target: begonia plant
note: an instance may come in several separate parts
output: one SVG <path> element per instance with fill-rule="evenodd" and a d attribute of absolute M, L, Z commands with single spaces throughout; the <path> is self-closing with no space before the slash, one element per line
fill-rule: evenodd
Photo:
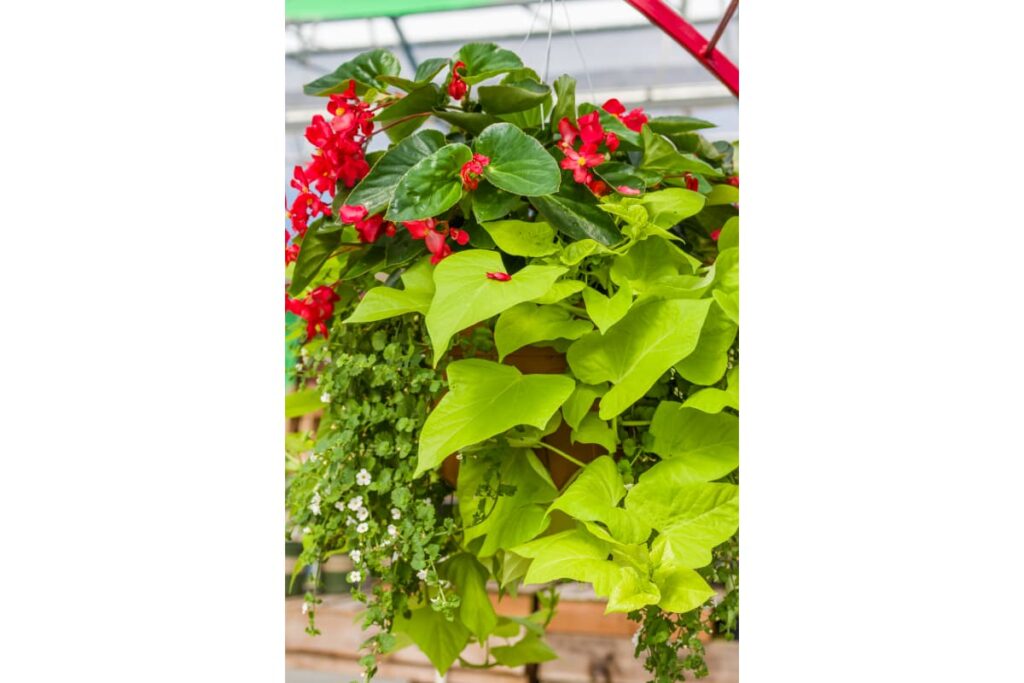
<path fill-rule="evenodd" d="M 408 643 L 419 647 L 442 675 L 451 667 L 519 666 L 556 657 L 543 638 L 565 580 L 588 584 L 610 613 L 620 612 L 639 622 L 635 650 L 657 681 L 680 680 L 687 669 L 702 675 L 701 630 L 731 637 L 737 632 L 738 424 L 738 147 L 699 134 L 713 124 L 686 116 L 649 116 L 612 98 L 599 105 L 576 102 L 575 80 L 562 75 L 549 86 L 514 53 L 489 43 L 472 43 L 450 58 L 426 59 L 408 79 L 389 50 L 368 51 L 304 87 L 307 94 L 327 98 L 326 115 L 315 115 L 305 135 L 316 151 L 308 165 L 295 167 L 286 243 L 287 309 L 297 317 L 293 335 L 304 346 L 300 378 L 318 385 L 289 396 L 290 415 L 322 407 L 317 433 L 290 437 L 289 515 L 304 548 L 299 566 L 309 568 L 340 552 L 350 556 L 352 594 L 367 603 L 364 666 L 371 677 L 381 656 Z M 487 596 L 489 587 L 499 595 L 536 594 L 532 616 L 509 616 Z M 318 598 L 311 592 L 305 599 L 312 632 Z M 371 140 L 384 134 L 388 149 L 366 153 Z"/>

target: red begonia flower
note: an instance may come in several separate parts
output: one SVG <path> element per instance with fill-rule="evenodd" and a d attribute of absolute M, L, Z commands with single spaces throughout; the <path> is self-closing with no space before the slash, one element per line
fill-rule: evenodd
<path fill-rule="evenodd" d="M 459 72 L 460 68 L 464 71 L 466 67 L 465 63 L 461 61 L 457 61 L 451 68 L 451 79 L 448 86 L 448 93 L 453 99 L 458 100 L 465 96 L 468 88 L 467 84 L 463 81 Z"/>
<path fill-rule="evenodd" d="M 738 175 L 734 175 L 727 179 L 727 183 L 739 189 L 739 179 Z"/>
<path fill-rule="evenodd" d="M 394 237 L 397 231 L 395 224 L 392 222 L 386 222 L 384 225 L 384 232 L 386 236 L 390 237 Z"/>
<path fill-rule="evenodd" d="M 586 183 L 590 181 L 592 176 L 587 169 L 597 166 L 606 160 L 605 155 L 590 151 L 585 144 L 579 152 L 570 148 L 563 149 L 565 156 L 561 162 L 561 168 L 568 170 L 572 170 L 574 179 L 578 183 Z"/>
<path fill-rule="evenodd" d="M 508 273 L 502 272 L 486 272 L 486 277 L 490 279 L 503 282 L 508 281 L 512 278 Z"/>
<path fill-rule="evenodd" d="M 431 263 L 435 265 L 452 253 L 451 249 L 447 242 L 446 233 L 432 230 L 428 230 L 424 238 L 428 251 L 432 253 Z"/>
<path fill-rule="evenodd" d="M 685 185 L 688 190 L 695 191 L 699 190 L 699 183 L 698 179 L 688 172 L 684 173 L 684 177 Z"/>
<path fill-rule="evenodd" d="M 463 246 L 467 244 L 469 240 L 469 236 L 468 232 L 461 230 L 457 228 L 450 228 L 449 234 L 453 240 L 455 240 L 458 245 Z"/>
<path fill-rule="evenodd" d="M 558 129 L 561 139 L 558 144 L 559 147 L 564 149 L 573 145 L 579 134 L 579 130 L 571 123 L 567 117 L 563 117 L 558 124 Z"/>
<path fill-rule="evenodd" d="M 622 114 L 627 110 L 617 98 L 610 98 L 602 105 L 602 109 L 615 116 Z"/>
<path fill-rule="evenodd" d="M 589 190 L 597 196 L 603 196 L 609 193 L 609 186 L 603 180 L 592 178 L 586 184 Z"/>
<path fill-rule="evenodd" d="M 595 145 L 601 142 L 604 137 L 604 131 L 601 125 L 598 112 L 594 111 L 584 116 L 580 117 L 577 121 L 579 128 L 579 135 L 585 145 Z"/>
<path fill-rule="evenodd" d="M 361 205 L 346 205 L 341 206 L 339 213 L 341 222 L 345 224 L 354 224 L 362 220 L 367 216 L 368 212 L 365 206 Z"/>
<path fill-rule="evenodd" d="M 636 108 L 620 118 L 623 124 L 628 128 L 636 132 L 640 132 L 644 124 L 648 122 L 648 118 L 641 108 Z"/>
<path fill-rule="evenodd" d="M 712 240 L 717 242 L 720 236 L 721 231 L 720 227 L 719 229 L 711 230 L 710 237 Z"/>
<path fill-rule="evenodd" d="M 614 133 L 609 131 L 610 132 L 606 132 L 604 139 L 605 144 L 609 151 L 614 153 L 619 146 L 619 139 Z"/>
<path fill-rule="evenodd" d="M 619 185 L 616 189 L 619 193 L 624 195 L 631 196 L 636 196 L 641 194 L 640 190 L 624 185 Z"/>
<path fill-rule="evenodd" d="M 297 260 L 300 248 L 300 244 L 291 244 L 286 247 L 285 252 L 285 261 L 286 265 Z"/>
<path fill-rule="evenodd" d="M 355 227 L 361 242 L 368 243 L 373 243 L 379 238 L 382 232 L 383 224 L 383 214 L 381 213 L 369 217 L 356 223 Z"/>
<path fill-rule="evenodd" d="M 327 321 L 333 313 L 333 304 L 341 298 L 329 286 L 319 286 L 312 291 L 309 296 L 301 300 L 293 299 L 286 295 L 286 310 L 304 319 L 307 324 L 307 342 L 320 333 L 326 339 L 328 335 Z"/>
<path fill-rule="evenodd" d="M 471 159 L 462 166 L 460 173 L 464 187 L 469 190 L 477 190 L 479 183 L 479 178 L 483 171 L 490 161 L 489 157 L 479 154 L 474 154 Z"/>
<path fill-rule="evenodd" d="M 424 239 L 428 231 L 432 231 L 436 224 L 436 220 L 432 218 L 423 220 L 407 221 L 403 222 L 403 226 L 405 226 L 413 239 Z"/>

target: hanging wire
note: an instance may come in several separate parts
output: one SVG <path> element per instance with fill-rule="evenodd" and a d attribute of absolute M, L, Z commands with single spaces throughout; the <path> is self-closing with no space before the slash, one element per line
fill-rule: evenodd
<path fill-rule="evenodd" d="M 547 82 L 549 74 L 549 70 L 553 32 L 553 18 L 555 6 L 555 0 L 550 0 L 550 6 L 548 24 L 549 22 L 547 41 L 543 81 Z"/>
<path fill-rule="evenodd" d="M 523 48 L 531 37 L 536 21 L 540 14 L 540 10 L 539 9 L 535 11 L 531 8 L 530 10 L 533 16 L 528 30 L 524 38 L 520 44 L 517 52 L 522 52 Z"/>
<path fill-rule="evenodd" d="M 562 0 L 561 4 L 567 25 L 569 29 L 574 45 L 583 67 L 590 95 L 590 100 L 595 101 L 595 93 L 590 73 L 582 50 L 573 28 L 565 0 Z"/>

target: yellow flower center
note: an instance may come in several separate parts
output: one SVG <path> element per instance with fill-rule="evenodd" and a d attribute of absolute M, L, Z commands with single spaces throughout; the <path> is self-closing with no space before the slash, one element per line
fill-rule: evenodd
<path fill-rule="evenodd" d="M 586 161 L 585 157 L 581 156 L 578 159 L 578 165 L 582 167 L 586 165 Z"/>

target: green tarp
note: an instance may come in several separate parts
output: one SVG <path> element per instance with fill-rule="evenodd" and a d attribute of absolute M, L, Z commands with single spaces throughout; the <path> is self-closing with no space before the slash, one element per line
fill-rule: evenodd
<path fill-rule="evenodd" d="M 286 21 L 295 22 L 352 19 L 379 17 L 396 17 L 410 14 L 507 4 L 511 4 L 517 0 L 285 0 Z"/>

